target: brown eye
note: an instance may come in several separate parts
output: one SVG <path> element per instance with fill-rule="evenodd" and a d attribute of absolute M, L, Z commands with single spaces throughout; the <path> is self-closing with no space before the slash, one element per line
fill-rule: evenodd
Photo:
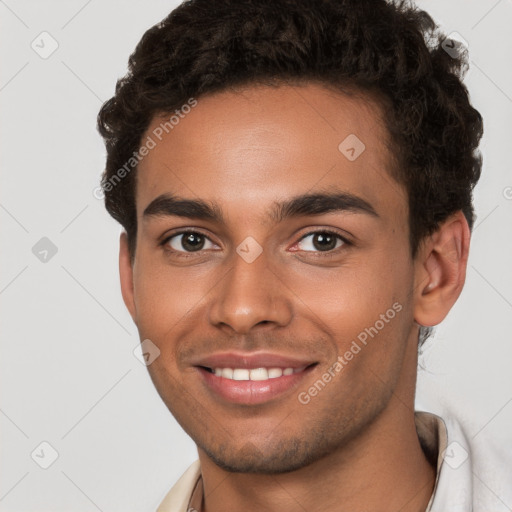
<path fill-rule="evenodd" d="M 326 231 L 319 231 L 317 232 L 311 233 L 302 238 L 299 242 L 299 249 L 305 251 L 317 251 L 324 252 L 336 249 L 346 243 L 341 236 L 335 233 Z"/>
<path fill-rule="evenodd" d="M 194 252 L 202 250 L 208 243 L 213 246 L 212 242 L 204 235 L 200 233 L 192 231 L 188 231 L 172 235 L 166 242 L 173 250 L 181 252 Z M 211 248 L 210 246 L 205 248 Z"/>

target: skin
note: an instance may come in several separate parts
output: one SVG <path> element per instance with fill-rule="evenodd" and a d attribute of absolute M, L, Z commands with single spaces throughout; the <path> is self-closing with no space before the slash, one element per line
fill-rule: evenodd
<path fill-rule="evenodd" d="M 120 269 L 123 297 L 142 338 L 152 340 L 162 353 L 147 369 L 165 404 L 197 445 L 202 471 L 206 511 L 257 510 L 422 511 L 432 495 L 435 473 L 419 445 L 414 419 L 418 327 L 439 324 L 457 299 L 464 284 L 470 235 L 463 212 L 456 212 L 431 236 L 424 240 L 414 261 L 410 251 L 406 189 L 389 176 L 393 160 L 380 106 L 364 95 L 344 95 L 313 84 L 273 88 L 258 86 L 201 97 L 196 107 L 138 164 L 136 197 L 138 229 L 135 257 L 131 261 L 125 233 L 120 238 Z M 312 360 L 317 363 L 296 389 L 262 405 L 239 405 L 223 401 L 206 387 L 192 361 L 219 350 L 268 351 Z M 377 217 L 352 210 L 296 217 L 277 222 L 266 217 L 275 201 L 334 188 L 360 196 L 374 207 Z M 165 215 L 143 216 L 146 206 L 163 193 L 217 203 L 224 216 L 224 223 Z M 350 348 L 351 342 L 397 302 L 403 307 L 307 405 L 296 398 L 320 378 Z M 183 228 L 195 228 L 206 236 L 205 249 L 180 257 L 161 241 Z M 336 231 L 350 242 L 330 251 L 330 255 L 313 244 L 314 235 L 301 241 L 302 236 L 322 230 Z M 367 148 L 355 161 L 348 161 L 337 146 L 350 134 L 356 134 Z M 235 252 L 238 245 L 251 235 L 264 251 L 250 264 Z M 155 117 L 146 135 L 162 122 Z M 172 245 L 185 251 L 177 236 Z"/>

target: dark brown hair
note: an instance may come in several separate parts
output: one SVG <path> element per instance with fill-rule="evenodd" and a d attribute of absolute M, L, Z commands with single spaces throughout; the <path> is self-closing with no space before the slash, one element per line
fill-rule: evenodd
<path fill-rule="evenodd" d="M 342 90 L 348 88 L 375 93 L 385 100 L 387 125 L 398 163 L 393 176 L 408 192 L 411 255 L 415 256 L 421 239 L 433 233 L 451 213 L 462 210 L 471 229 L 474 221 L 472 191 L 480 176 L 482 160 L 476 150 L 483 131 L 481 115 L 470 105 L 467 90 L 461 80 L 467 66 L 465 52 L 444 51 L 457 45 L 451 43 L 447 46 L 430 16 L 406 1 L 361 0 L 187 0 L 145 33 L 129 60 L 128 74 L 117 82 L 115 95 L 102 106 L 98 116 L 98 128 L 107 146 L 107 160 L 102 182 L 107 210 L 126 229 L 133 257 L 137 232 L 135 197 L 136 162 L 126 166 L 141 144 L 141 139 L 155 115 L 172 113 L 193 98 L 234 87 L 259 83 L 276 84 L 317 82 Z"/>

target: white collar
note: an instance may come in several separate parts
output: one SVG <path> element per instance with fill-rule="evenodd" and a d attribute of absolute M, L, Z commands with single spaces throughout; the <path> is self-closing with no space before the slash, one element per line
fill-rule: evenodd
<path fill-rule="evenodd" d="M 422 448 L 430 459 L 437 462 L 437 473 L 433 494 L 424 512 L 510 512 L 512 505 L 512 453 L 489 450 L 488 446 L 470 442 L 461 425 L 453 418 L 447 417 L 443 418 L 429 412 L 415 411 L 415 423 Z M 199 510 L 203 494 L 200 464 L 198 459 L 186 471 L 161 502 L 157 512 L 186 512 L 194 509 Z"/>

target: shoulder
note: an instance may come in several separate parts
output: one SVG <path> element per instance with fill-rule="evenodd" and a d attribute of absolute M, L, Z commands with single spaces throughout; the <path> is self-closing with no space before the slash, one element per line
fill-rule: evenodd
<path fill-rule="evenodd" d="M 469 432 L 463 421 L 448 412 L 444 412 L 442 416 L 424 412 L 416 412 L 416 420 L 420 441 L 429 448 L 437 451 L 437 466 L 438 476 L 429 511 L 434 512 L 465 512 L 469 510 L 476 512 L 492 512 L 509 511 L 512 504 L 512 441 L 508 442 L 507 446 L 499 446 L 483 432 Z"/>

